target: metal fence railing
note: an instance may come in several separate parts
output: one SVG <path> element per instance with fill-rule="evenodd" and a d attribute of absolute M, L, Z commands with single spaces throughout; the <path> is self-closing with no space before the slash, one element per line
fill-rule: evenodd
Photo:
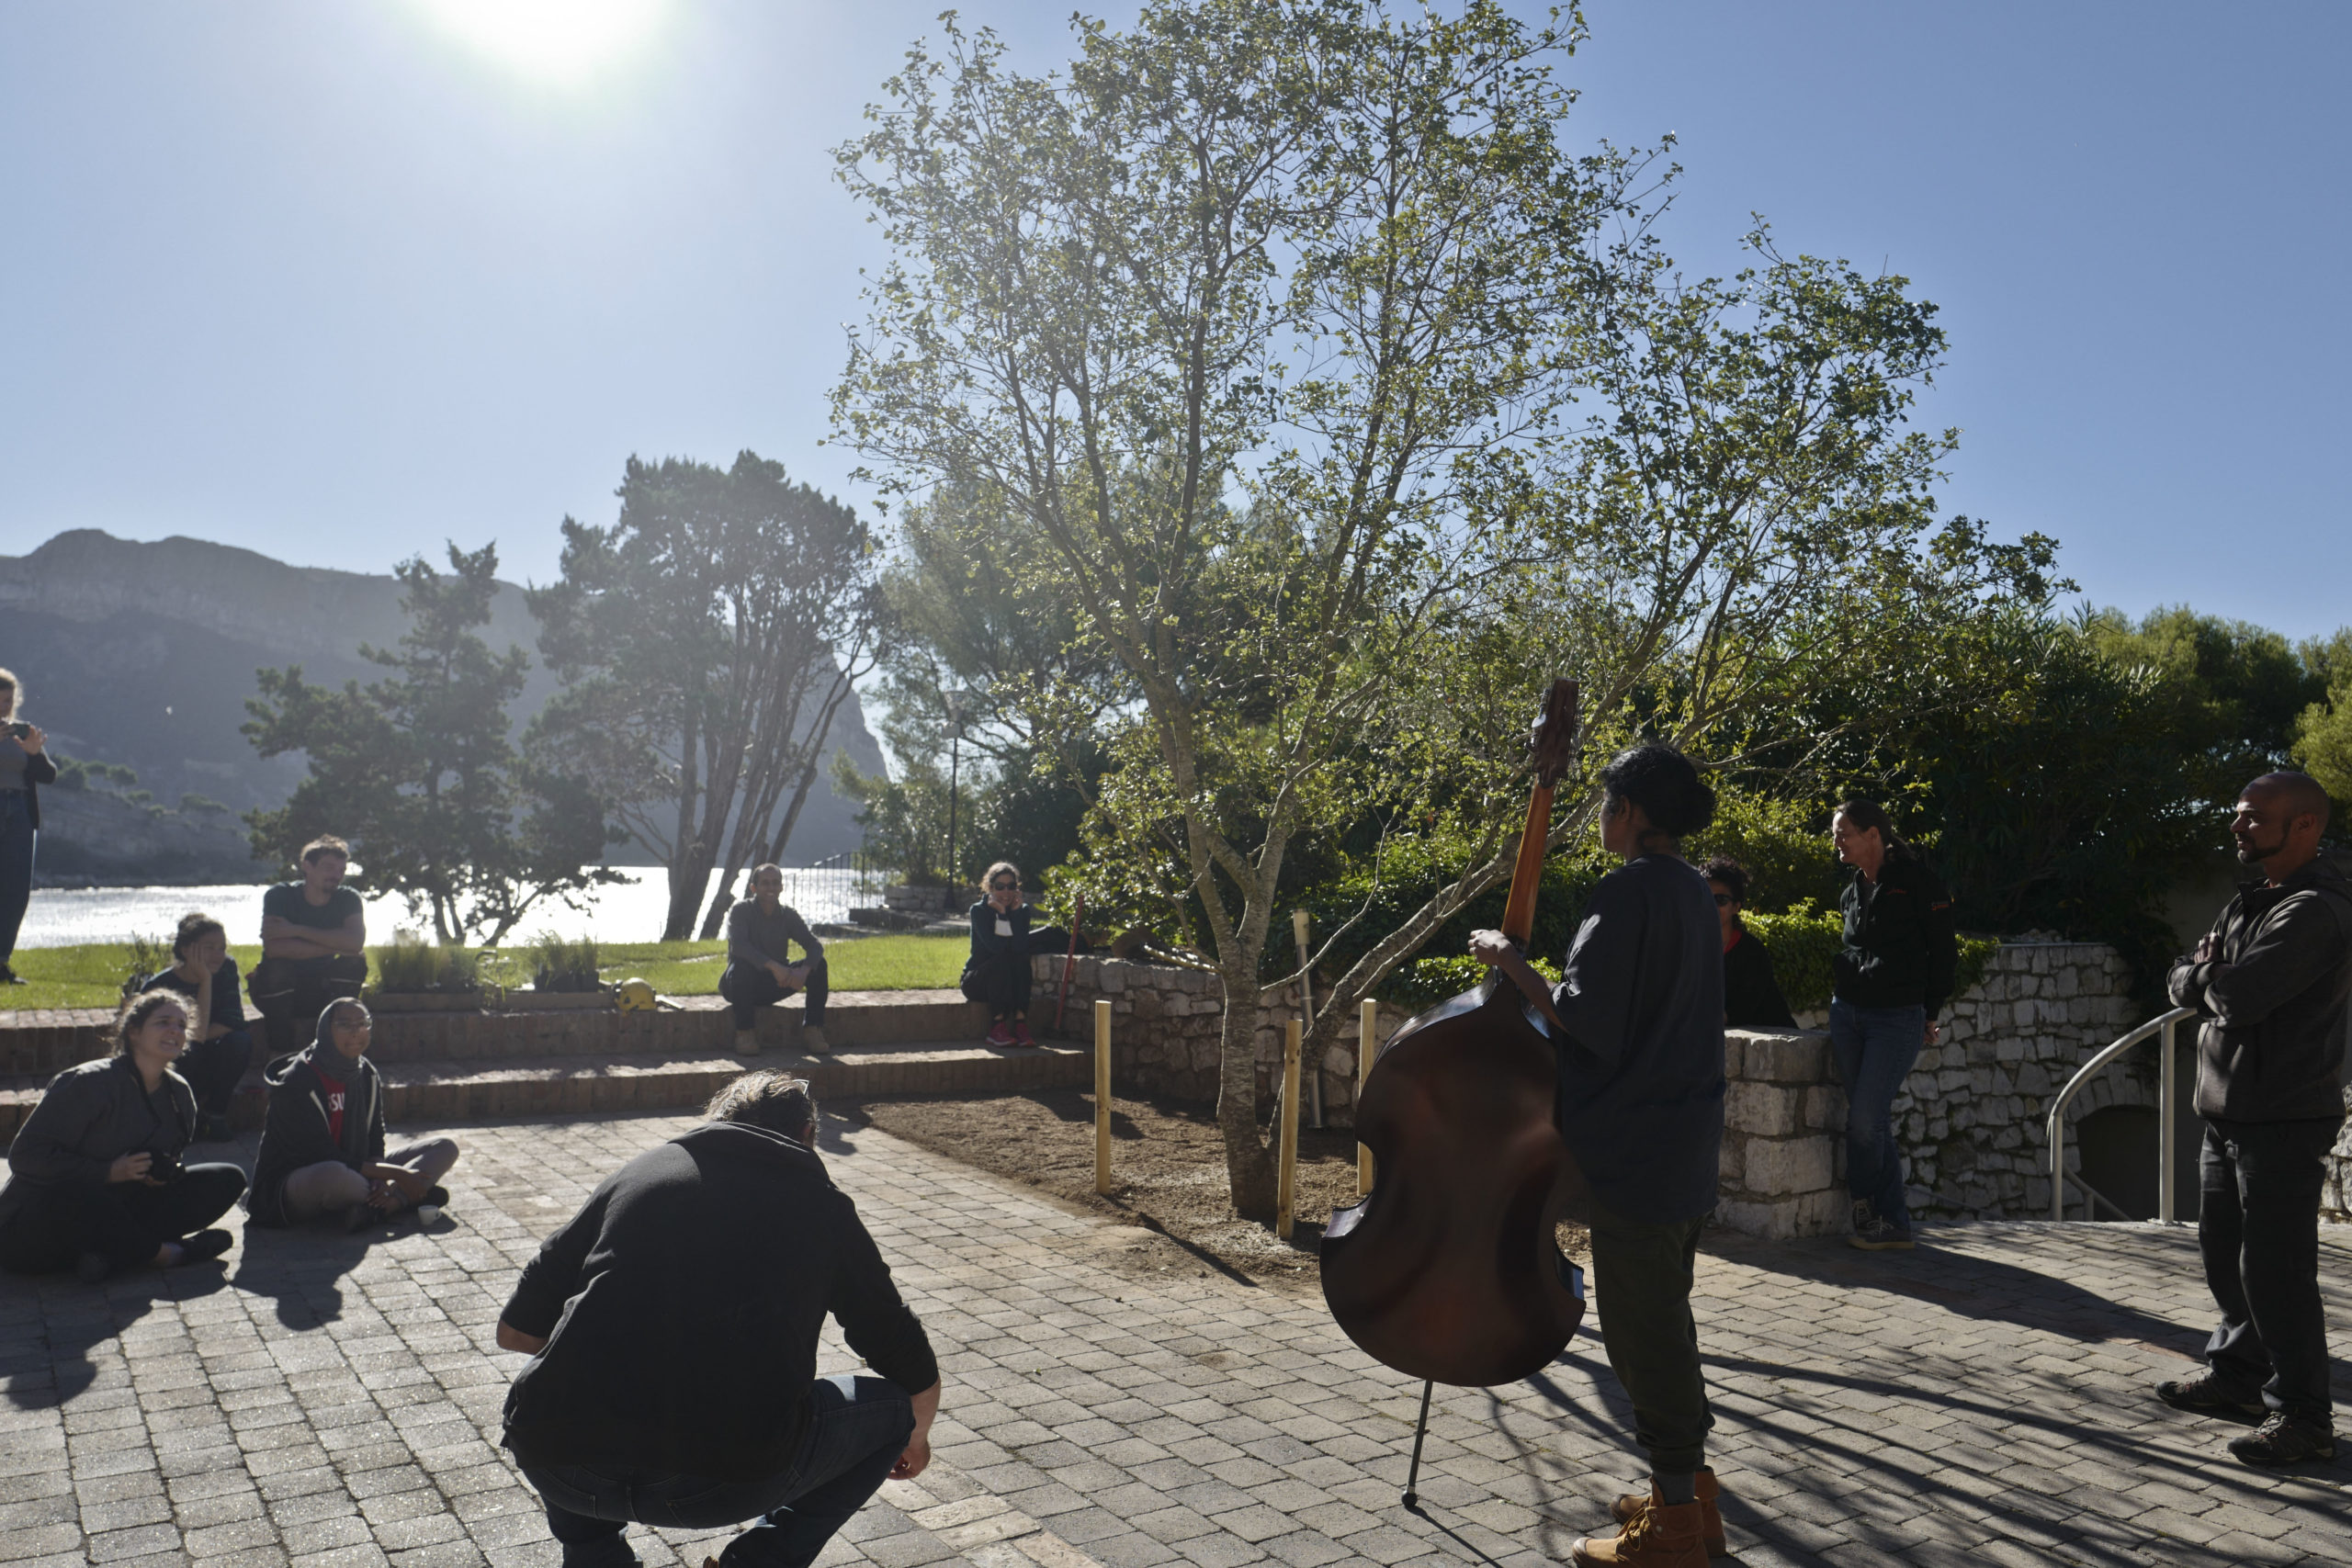
<path fill-rule="evenodd" d="M 2095 1218 L 2097 1207 L 2103 1206 L 2121 1220 L 2133 1218 L 2079 1177 L 2066 1173 L 2064 1156 L 2064 1112 L 2073 1097 L 2112 1061 L 2153 1035 L 2161 1035 L 2158 1219 L 2165 1224 L 2175 1221 L 2177 1103 L 2175 1077 L 2176 1038 L 2178 1022 L 2194 1015 L 2189 1009 L 2177 1008 L 2146 1021 L 2093 1055 L 2070 1079 L 2052 1100 L 2047 1117 L 2052 1178 L 2052 1219 L 2064 1220 L 2067 1185 L 2070 1181 L 2085 1194 L 2085 1218 Z"/>

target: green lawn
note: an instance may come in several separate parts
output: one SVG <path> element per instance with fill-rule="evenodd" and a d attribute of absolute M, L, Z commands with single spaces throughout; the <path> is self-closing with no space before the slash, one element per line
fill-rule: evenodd
<path fill-rule="evenodd" d="M 956 984 L 969 944 L 962 934 L 894 934 L 834 941 L 827 945 L 831 985 L 834 991 L 952 987 Z M 0 1010 L 109 1007 L 119 999 L 123 980 L 132 968 L 132 949 L 127 944 L 95 944 L 71 947 L 18 949 L 11 964 L 30 984 L 0 988 Z M 641 976 L 666 996 L 714 993 L 724 965 L 722 942 L 680 942 L 599 944 L 599 971 L 607 981 Z M 235 945 L 230 951 L 244 972 L 259 959 L 258 945 Z"/>

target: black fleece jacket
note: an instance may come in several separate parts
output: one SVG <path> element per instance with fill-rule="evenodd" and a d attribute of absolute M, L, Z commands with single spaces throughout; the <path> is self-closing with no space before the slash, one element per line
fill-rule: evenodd
<path fill-rule="evenodd" d="M 2242 1122 L 2340 1121 L 2345 1113 L 2342 1086 L 2347 1003 L 2352 1001 L 2352 882 L 2325 860 L 2313 861 L 2275 887 L 2264 880 L 2244 885 L 2211 929 L 2216 955 L 2208 961 L 2182 958 L 2168 975 L 2168 990 L 2176 1005 L 2192 1008 L 2201 1018 L 2195 1109 L 2206 1117 Z"/>
<path fill-rule="evenodd" d="M 726 1480 L 766 1479 L 788 1467 L 807 1425 L 820 1327 L 829 1312 L 876 1373 L 917 1394 L 939 1381 L 932 1348 L 848 1198 L 831 1185 L 820 1157 L 790 1138 L 749 1124 L 712 1122 L 639 1155 L 607 1179 L 524 1270 L 501 1320 L 548 1343 L 519 1374 L 504 1406 L 504 1444 L 526 1463 L 600 1465 Z"/>
<path fill-rule="evenodd" d="M 146 1151 L 162 1162 L 174 1162 L 187 1146 L 198 1125 L 197 1104 L 189 1084 L 168 1068 L 151 1095 L 128 1055 L 83 1062 L 58 1074 L 17 1133 L 8 1150 L 8 1181 L 0 1188 L 0 1223 L 4 1223 L 27 1202 L 32 1189 L 47 1186 L 104 1184 L 113 1160 L 126 1153 Z"/>
<path fill-rule="evenodd" d="M 1834 997 L 1857 1007 L 1887 1008 L 1924 1005 L 1927 1019 L 1933 1022 L 1950 999 L 1957 968 L 1957 942 L 1949 892 L 1921 860 L 1888 856 L 1873 886 L 1856 870 L 1842 891 L 1843 944 L 1833 961 Z"/>
<path fill-rule="evenodd" d="M 364 1055 L 353 1061 L 334 1053 L 330 1064 L 334 1076 L 347 1087 L 340 1142 L 331 1135 L 326 1093 L 312 1059 L 334 1048 L 315 1043 L 305 1050 L 274 1059 L 264 1071 L 268 1098 L 266 1122 L 245 1201 L 251 1223 L 274 1227 L 288 1224 L 283 1206 L 284 1183 L 292 1171 L 334 1159 L 356 1168 L 380 1160 L 386 1145 L 384 1098 L 377 1070 Z"/>

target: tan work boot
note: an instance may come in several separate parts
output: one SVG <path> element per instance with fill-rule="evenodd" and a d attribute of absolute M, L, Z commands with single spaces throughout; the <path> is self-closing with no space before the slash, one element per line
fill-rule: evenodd
<path fill-rule="evenodd" d="M 1654 1490 L 1615 1539 L 1605 1540 L 1578 1539 L 1572 1548 L 1572 1561 L 1581 1568 L 1705 1568 L 1708 1559 L 1702 1539 L 1702 1522 L 1701 1503 L 1668 1505 L 1657 1500 Z"/>
<path fill-rule="evenodd" d="M 1702 1467 L 1695 1472 L 1694 1488 L 1702 1517 L 1702 1544 L 1710 1558 L 1729 1556 L 1718 1506 L 1719 1490 L 1716 1479 L 1711 1469 Z M 1612 1517 L 1622 1526 L 1629 1523 L 1636 1513 L 1649 1506 L 1656 1494 L 1655 1485 L 1651 1494 L 1630 1494 L 1620 1496 L 1611 1507 Z"/>
<path fill-rule="evenodd" d="M 737 1055 L 747 1057 L 758 1056 L 761 1050 L 755 1031 L 737 1031 L 734 1039 L 734 1050 Z"/>
<path fill-rule="evenodd" d="M 821 1025 L 808 1024 L 800 1030 L 799 1043 L 803 1052 L 819 1055 L 830 1055 L 833 1049 Z"/>

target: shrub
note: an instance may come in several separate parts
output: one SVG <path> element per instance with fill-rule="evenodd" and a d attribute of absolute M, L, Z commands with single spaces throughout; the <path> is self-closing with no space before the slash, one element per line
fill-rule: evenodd
<path fill-rule="evenodd" d="M 133 934 L 129 944 L 130 962 L 122 982 L 122 992 L 127 997 L 136 989 L 141 981 L 175 964 L 170 937 L 151 937 L 141 934 Z"/>
<path fill-rule="evenodd" d="M 391 944 L 373 950 L 372 960 L 378 992 L 394 994 L 476 991 L 481 988 L 480 956 L 474 950 L 460 946 L 435 947 L 426 942 L 419 932 L 404 929 L 396 931 Z"/>
<path fill-rule="evenodd" d="M 1792 1010 L 1800 1012 L 1827 1007 L 1831 995 L 1834 959 L 1843 942 L 1840 914 L 1809 906 L 1783 915 L 1743 913 L 1744 924 L 1770 954 L 1776 976 Z M 1382 998 L 1417 1011 L 1473 988 L 1485 977 L 1485 968 L 1466 953 L 1424 958 L 1398 969 L 1381 990 Z M 1988 960 L 1999 945 L 1997 939 L 1962 934 L 1960 939 L 1954 997 L 1963 994 L 1981 981 Z M 1540 957 L 1532 961 L 1537 971 L 1556 983 L 1560 972 L 1551 961 Z"/>
<path fill-rule="evenodd" d="M 592 993 L 601 987 L 597 944 L 592 937 L 570 942 L 548 931 L 537 936 L 527 953 L 533 977 L 532 987 L 538 992 Z"/>

